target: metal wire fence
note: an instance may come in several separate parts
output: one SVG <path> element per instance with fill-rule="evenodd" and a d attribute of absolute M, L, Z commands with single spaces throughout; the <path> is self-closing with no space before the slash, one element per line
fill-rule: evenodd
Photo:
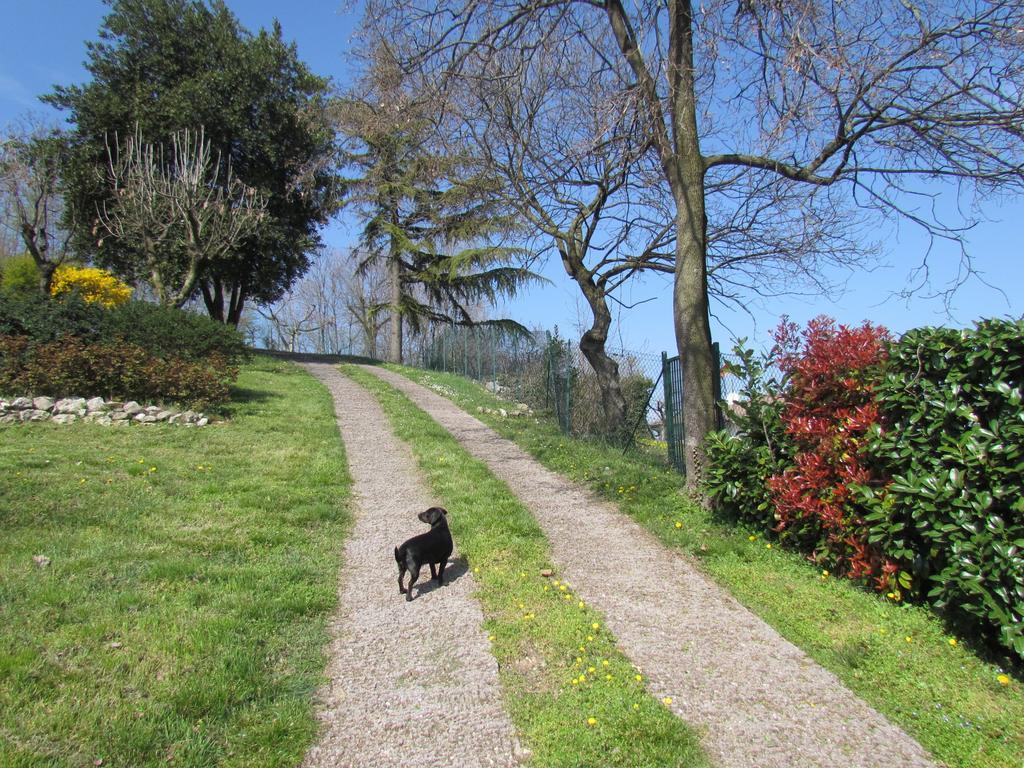
<path fill-rule="evenodd" d="M 506 399 L 525 404 L 534 409 L 553 413 L 563 431 L 568 434 L 602 438 L 631 445 L 637 436 L 650 438 L 660 416 L 658 411 L 660 400 L 654 390 L 661 373 L 661 355 L 617 349 L 606 350 L 619 366 L 619 381 L 626 404 L 626 429 L 608 424 L 597 374 L 575 344 L 549 332 L 538 332 L 527 338 L 505 334 L 494 328 L 454 326 L 434 329 L 421 344 L 419 364 L 428 369 L 455 372 L 481 382 L 488 390 Z"/>
<path fill-rule="evenodd" d="M 682 368 L 679 358 L 663 354 L 616 349 L 605 350 L 619 367 L 619 385 L 627 408 L 624 424 L 609 424 L 598 376 L 577 345 L 553 332 L 539 331 L 527 336 L 509 334 L 490 326 L 433 325 L 425 333 L 407 338 L 407 363 L 428 369 L 457 373 L 477 381 L 502 398 L 554 416 L 565 434 L 596 438 L 628 448 L 640 445 L 668 457 L 673 465 L 682 468 Z M 743 380 L 730 364 L 739 361 L 735 356 L 723 355 L 719 358 L 720 388 L 717 396 L 727 402 L 720 425 L 729 429 L 728 410 L 741 399 Z M 316 338 L 300 332 L 288 345 L 292 352 L 324 352 Z M 264 345 L 270 350 L 276 346 L 274 336 L 268 334 Z M 357 352 L 350 332 L 348 354 Z"/>

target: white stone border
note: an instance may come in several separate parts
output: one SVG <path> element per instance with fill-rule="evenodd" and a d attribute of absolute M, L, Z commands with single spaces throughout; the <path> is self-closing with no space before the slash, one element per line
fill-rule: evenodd
<path fill-rule="evenodd" d="M 46 421 L 62 424 L 68 424 L 80 420 L 107 426 L 135 424 L 165 423 L 201 427 L 209 424 L 209 418 L 201 413 L 190 410 L 182 411 L 169 410 L 155 405 L 143 406 L 136 402 L 105 401 L 101 396 L 88 399 L 77 397 L 55 400 L 49 397 L 18 397 L 10 400 L 0 399 L 0 424 Z"/>

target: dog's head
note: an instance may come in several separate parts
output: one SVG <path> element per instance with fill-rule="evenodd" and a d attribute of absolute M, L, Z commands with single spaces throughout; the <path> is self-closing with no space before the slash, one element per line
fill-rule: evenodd
<path fill-rule="evenodd" d="M 423 522 L 429 524 L 432 528 L 442 523 L 446 523 L 445 517 L 448 511 L 441 507 L 432 507 L 418 514 L 418 519 Z"/>

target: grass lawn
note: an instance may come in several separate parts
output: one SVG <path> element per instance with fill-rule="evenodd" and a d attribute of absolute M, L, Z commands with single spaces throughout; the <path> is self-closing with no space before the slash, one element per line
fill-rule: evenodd
<path fill-rule="evenodd" d="M 496 408 L 505 405 L 477 385 L 456 375 L 388 366 L 438 391 L 530 452 L 547 467 L 582 484 L 613 502 L 667 545 L 697 559 L 702 569 L 783 635 L 840 678 L 849 688 L 916 738 L 936 758 L 955 768 L 1020 768 L 1024 763 L 1024 686 L 1019 678 L 981 659 L 966 647 L 967 643 L 946 633 L 941 622 L 927 609 L 890 603 L 845 581 L 831 578 L 794 554 L 781 551 L 759 535 L 719 523 L 684 495 L 682 478 L 674 472 L 616 449 L 563 437 L 549 418 L 506 418 L 476 411 L 478 407 Z"/>
<path fill-rule="evenodd" d="M 459 549 L 472 569 L 495 657 L 498 661 L 506 707 L 527 746 L 533 751 L 532 764 L 545 768 L 588 766 L 641 768 L 698 767 L 707 765 L 694 732 L 645 691 L 642 678 L 617 648 L 615 640 L 603 626 L 603 617 L 579 599 L 554 571 L 550 579 L 540 575 L 552 567 L 548 542 L 530 513 L 483 463 L 471 457 L 447 432 L 399 392 L 368 373 L 347 365 L 343 371 L 378 397 L 399 437 L 409 443 L 429 486 L 442 504 L 459 511 L 449 521 Z"/>
<path fill-rule="evenodd" d="M 350 523 L 346 505 L 350 482 L 328 393 L 316 381 L 289 364 L 258 357 L 243 366 L 227 424 L 198 429 L 164 425 L 113 428 L 81 423 L 67 426 L 39 423 L 0 428 L 0 766 L 295 766 L 317 733 L 312 698 L 323 678 L 326 619 L 335 606 L 341 544 Z M 44 568 L 32 561 L 38 554 L 51 560 Z"/>

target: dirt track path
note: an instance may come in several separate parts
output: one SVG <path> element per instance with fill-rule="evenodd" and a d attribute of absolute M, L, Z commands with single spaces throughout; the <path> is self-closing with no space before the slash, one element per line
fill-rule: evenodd
<path fill-rule="evenodd" d="M 643 670 L 656 697 L 672 696 L 675 713 L 702 730 L 704 750 L 720 765 L 726 768 L 922 768 L 935 765 L 916 742 L 845 688 L 843 684 L 699 572 L 691 562 L 661 544 L 637 524 L 577 486 L 544 468 L 533 458 L 446 399 L 401 376 L 380 368 L 364 367 L 402 391 L 455 436 L 469 452 L 486 463 L 532 511 L 550 541 L 554 559 L 576 592 L 602 613 L 627 656 Z"/>
<path fill-rule="evenodd" d="M 398 594 L 394 545 L 426 528 L 414 515 L 432 505 L 409 449 L 394 436 L 384 413 L 371 395 L 325 363 L 308 363 L 303 366 L 327 386 L 332 395 L 354 483 L 355 524 L 345 550 L 338 614 L 332 619 L 328 688 L 322 693 L 321 718 L 326 729 L 303 763 L 304 768 L 396 766 L 513 766 L 520 751 L 510 720 L 503 709 L 496 664 L 482 628 L 482 614 L 473 597 L 473 577 L 458 559 L 447 568 L 444 588 L 420 592 L 418 586 L 430 580 L 421 576 L 411 604 Z"/>

